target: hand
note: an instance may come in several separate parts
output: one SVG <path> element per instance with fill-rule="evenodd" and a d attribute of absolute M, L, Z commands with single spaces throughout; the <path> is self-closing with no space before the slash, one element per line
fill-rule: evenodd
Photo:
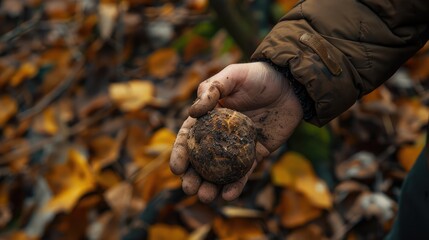
<path fill-rule="evenodd" d="M 241 193 L 250 175 L 260 161 L 283 144 L 288 139 L 303 117 L 302 109 L 287 79 L 267 63 L 257 62 L 244 64 L 234 64 L 227 67 L 217 74 L 200 84 L 197 92 L 198 98 L 189 110 L 190 117 L 184 122 L 177 136 L 170 159 L 170 168 L 175 175 L 182 175 L 182 187 L 185 193 L 191 195 L 197 194 L 202 202 L 212 202 L 222 189 L 221 195 L 225 200 L 230 201 L 238 197 Z M 203 180 L 189 164 L 189 158 L 187 150 L 187 140 L 188 132 L 198 118 L 216 107 L 224 107 L 239 111 L 251 118 L 258 130 L 256 149 L 256 159 L 251 169 L 243 178 L 236 182 L 222 186 L 217 185 Z"/>

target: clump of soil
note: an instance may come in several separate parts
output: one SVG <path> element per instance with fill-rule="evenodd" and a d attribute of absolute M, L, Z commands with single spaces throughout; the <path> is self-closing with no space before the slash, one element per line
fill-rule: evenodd
<path fill-rule="evenodd" d="M 218 184 L 227 184 L 238 180 L 244 176 L 250 169 L 256 157 L 255 149 L 257 132 L 252 120 L 242 113 L 230 109 L 222 108 L 216 108 L 198 119 L 196 123 L 190 130 L 187 141 L 191 164 L 196 171 L 206 180 Z"/>

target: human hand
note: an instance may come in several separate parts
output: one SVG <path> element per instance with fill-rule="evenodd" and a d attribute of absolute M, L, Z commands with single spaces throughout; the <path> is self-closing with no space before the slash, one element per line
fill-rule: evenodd
<path fill-rule="evenodd" d="M 238 197 L 241 193 L 250 175 L 260 161 L 274 151 L 288 139 L 303 117 L 302 109 L 287 79 L 267 63 L 257 62 L 256 63 L 234 64 L 227 67 L 217 74 L 203 82 L 199 86 L 196 100 L 189 110 L 190 117 L 186 119 L 178 133 L 172 152 L 170 160 L 170 168 L 175 175 L 182 175 L 182 187 L 185 193 L 189 195 L 197 194 L 202 202 L 212 202 L 221 190 L 223 199 L 230 201 Z M 256 150 L 256 158 L 250 171 L 241 179 L 236 182 L 221 186 L 205 181 L 195 171 L 189 164 L 189 158 L 187 150 L 187 139 L 189 131 L 199 117 L 216 107 L 225 107 L 241 112 L 249 117 L 254 123 L 258 131 Z"/>

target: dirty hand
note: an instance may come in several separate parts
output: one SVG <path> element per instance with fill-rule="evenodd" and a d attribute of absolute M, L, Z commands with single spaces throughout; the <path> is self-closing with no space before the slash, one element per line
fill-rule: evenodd
<path fill-rule="evenodd" d="M 190 117 L 184 122 L 177 136 L 170 159 L 170 168 L 175 175 L 182 175 L 182 187 L 185 193 L 191 195 L 197 194 L 201 201 L 210 202 L 214 200 L 220 191 L 223 198 L 229 202 L 240 195 L 250 175 L 253 171 L 257 163 L 274 151 L 288 139 L 303 117 L 302 109 L 287 79 L 267 63 L 257 62 L 256 63 L 234 64 L 227 67 L 217 74 L 200 84 L 197 92 L 198 98 L 189 110 Z M 256 158 L 250 171 L 239 181 L 222 186 L 217 185 L 203 180 L 189 164 L 189 158 L 187 150 L 187 140 L 188 132 L 198 118 L 216 107 L 224 107 L 239 111 L 251 118 L 258 130 L 256 149 Z"/>

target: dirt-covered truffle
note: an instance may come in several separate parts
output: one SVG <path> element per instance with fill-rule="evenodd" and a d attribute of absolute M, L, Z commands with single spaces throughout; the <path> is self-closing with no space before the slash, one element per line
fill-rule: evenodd
<path fill-rule="evenodd" d="M 191 164 L 196 171 L 206 180 L 218 184 L 227 184 L 238 180 L 244 176 L 250 169 L 255 159 L 256 129 L 251 119 L 239 112 L 230 109 L 222 108 L 216 108 L 198 119 L 196 123 L 190 130 L 187 141 Z"/>

